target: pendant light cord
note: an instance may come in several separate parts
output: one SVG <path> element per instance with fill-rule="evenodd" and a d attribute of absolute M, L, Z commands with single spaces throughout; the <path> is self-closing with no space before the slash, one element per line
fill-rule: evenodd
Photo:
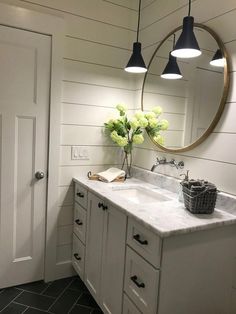
<path fill-rule="evenodd" d="M 188 16 L 190 16 L 191 8 L 191 0 L 189 0 L 189 5 Z"/>
<path fill-rule="evenodd" d="M 173 51 L 175 47 L 175 42 L 176 36 L 174 32 L 173 37 Z"/>
<path fill-rule="evenodd" d="M 139 4 L 138 17 L 137 33 L 137 41 L 136 39 L 137 43 L 139 39 L 139 34 L 140 20 L 141 5 L 141 0 L 139 0 Z"/>

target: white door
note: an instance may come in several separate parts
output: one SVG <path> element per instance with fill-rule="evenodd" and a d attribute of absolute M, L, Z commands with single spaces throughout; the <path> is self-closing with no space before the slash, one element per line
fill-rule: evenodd
<path fill-rule="evenodd" d="M 51 40 L 49 36 L 38 34 L 31 32 L 8 27 L 0 26 L 0 166 L 0 173 L 1 177 L 0 186 L 0 288 L 42 279 L 44 275 L 45 222 L 47 177 L 47 157 L 48 135 L 49 101 Z M 41 179 L 36 179 L 35 174 L 40 170 L 45 176 Z"/>

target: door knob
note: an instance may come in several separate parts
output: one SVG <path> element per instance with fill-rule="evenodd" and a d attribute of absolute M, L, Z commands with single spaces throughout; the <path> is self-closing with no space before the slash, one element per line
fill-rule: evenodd
<path fill-rule="evenodd" d="M 44 172 L 40 171 L 37 171 L 35 174 L 35 178 L 38 180 L 40 180 L 44 178 Z"/>

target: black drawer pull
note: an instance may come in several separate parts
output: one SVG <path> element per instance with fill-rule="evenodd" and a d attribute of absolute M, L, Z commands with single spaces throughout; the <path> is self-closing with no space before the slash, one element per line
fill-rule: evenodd
<path fill-rule="evenodd" d="M 84 194 L 80 192 L 77 192 L 76 195 L 81 198 L 84 198 Z"/>
<path fill-rule="evenodd" d="M 148 241 L 146 240 L 142 240 L 141 241 L 140 236 L 141 235 L 137 234 L 132 237 L 138 242 L 143 245 L 148 245 Z"/>
<path fill-rule="evenodd" d="M 138 288 L 145 288 L 145 284 L 143 282 L 139 283 L 137 279 L 138 279 L 136 275 L 135 275 L 130 278 L 135 284 Z"/>
<path fill-rule="evenodd" d="M 81 260 L 81 256 L 80 258 L 78 253 L 75 253 L 74 256 L 76 260 L 80 261 Z"/>
<path fill-rule="evenodd" d="M 100 202 L 98 203 L 98 207 L 104 209 L 102 210 L 106 210 L 109 208 L 107 206 Z"/>
<path fill-rule="evenodd" d="M 79 219 L 78 219 L 74 221 L 77 223 L 75 224 L 79 225 L 83 225 L 83 222 Z"/>
<path fill-rule="evenodd" d="M 109 208 L 105 205 L 103 205 L 103 210 L 107 210 Z"/>

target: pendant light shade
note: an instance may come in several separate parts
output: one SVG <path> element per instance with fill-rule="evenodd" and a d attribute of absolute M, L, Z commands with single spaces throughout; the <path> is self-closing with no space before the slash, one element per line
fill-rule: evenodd
<path fill-rule="evenodd" d="M 133 51 L 131 56 L 126 67 L 125 66 L 125 71 L 133 73 L 145 73 L 147 70 L 146 66 L 141 53 L 141 44 L 139 41 L 139 30 L 140 20 L 141 4 L 141 0 L 139 0 L 138 22 L 137 31 L 137 38 L 136 42 L 133 43 Z"/>
<path fill-rule="evenodd" d="M 177 61 L 176 57 L 172 56 L 170 51 L 169 56 L 169 60 L 164 70 L 161 75 L 162 78 L 167 79 L 180 79 L 183 77 L 180 71 Z M 175 45 L 175 34 L 173 34 L 173 49 Z"/>
<path fill-rule="evenodd" d="M 169 56 L 169 60 L 162 74 L 161 75 L 162 78 L 167 79 L 181 79 L 183 77 L 180 71 L 179 66 L 178 66 L 176 57 L 172 56 L 170 52 Z"/>
<path fill-rule="evenodd" d="M 211 61 L 210 62 L 211 65 L 213 66 L 220 67 L 224 67 L 225 65 L 225 58 L 224 58 L 221 50 L 219 48 L 214 55 Z"/>
<path fill-rule="evenodd" d="M 171 53 L 174 57 L 183 58 L 193 58 L 198 56 L 202 54 L 200 49 L 193 30 L 194 26 L 194 19 L 191 15 L 190 17 L 191 4 L 191 0 L 189 2 L 189 12 L 188 16 L 184 17 L 183 22 L 183 27 L 182 32 L 176 44 L 174 49 Z"/>
<path fill-rule="evenodd" d="M 133 73 L 145 73 L 147 70 L 146 66 L 141 53 L 141 44 L 140 42 L 136 42 L 134 43 L 133 44 L 133 52 L 127 65 L 125 69 L 125 71 Z"/>

